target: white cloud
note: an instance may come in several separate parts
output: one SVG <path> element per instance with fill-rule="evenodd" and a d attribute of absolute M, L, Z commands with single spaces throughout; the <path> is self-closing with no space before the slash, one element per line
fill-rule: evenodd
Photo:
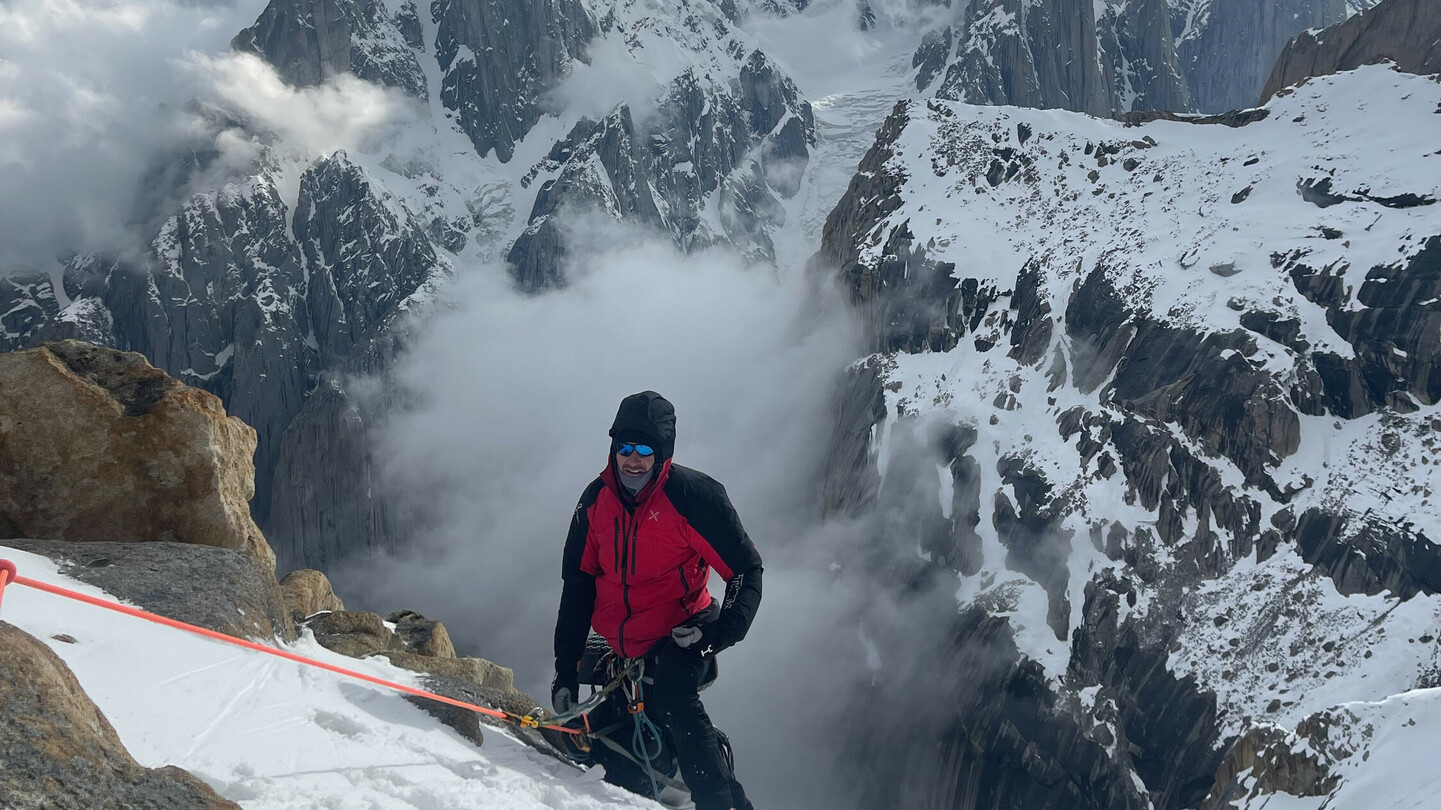
<path fill-rule="evenodd" d="M 721 682 L 705 694 L 718 723 L 735 737 L 746 783 L 760 796 L 786 796 L 785 807 L 826 807 L 813 788 L 810 803 L 801 802 L 791 781 L 797 768 L 814 776 L 828 768 L 835 749 L 806 739 L 811 729 L 775 729 L 768 719 L 823 690 L 843 689 L 868 676 L 855 628 L 856 611 L 873 609 L 880 597 L 838 584 L 830 562 L 851 559 L 858 526 L 819 523 L 820 468 L 829 448 L 834 387 L 845 364 L 860 353 L 855 332 L 834 288 L 797 272 L 781 278 L 720 251 L 683 256 L 667 242 L 612 227 L 578 235 L 589 248 L 569 289 L 532 296 L 517 294 L 501 270 L 464 273 L 455 310 L 426 324 L 398 369 L 406 412 L 391 419 L 376 455 L 389 463 L 388 480 L 403 484 L 421 541 L 402 555 L 331 573 L 339 591 L 369 610 L 413 609 L 446 622 L 463 653 L 486 656 L 515 668 L 518 685 L 545 701 L 552 672 L 551 641 L 559 595 L 561 550 L 576 498 L 606 463 L 609 427 L 622 396 L 652 388 L 672 400 L 678 412 L 676 462 L 702 470 L 723 482 L 766 562 L 765 599 L 750 638 L 723 657 Z"/>
<path fill-rule="evenodd" d="M 202 3 L 191 0 L 19 0 L 0 7 L 0 195 L 0 273 L 46 269 L 59 257 L 75 252 L 129 252 L 141 250 L 154 224 L 148 206 L 186 190 L 144 188 L 146 177 L 194 153 L 217 153 L 219 158 L 203 176 L 191 177 L 195 190 L 207 190 L 253 165 L 262 131 L 281 136 L 298 157 L 314 157 L 342 147 L 364 151 L 383 141 L 415 113 L 404 96 L 345 77 L 318 88 L 288 89 L 259 58 L 227 52 L 231 37 L 255 21 L 266 0 Z M 235 120 L 247 125 L 244 133 L 234 128 Z"/>

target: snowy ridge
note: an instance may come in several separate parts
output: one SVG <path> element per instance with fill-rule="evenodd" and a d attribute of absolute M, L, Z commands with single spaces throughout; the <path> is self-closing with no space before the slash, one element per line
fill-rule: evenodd
<path fill-rule="evenodd" d="M 958 579 L 959 601 L 1008 618 L 1022 655 L 1040 663 L 1053 687 L 1097 713 L 1094 686 L 1076 679 L 1075 661 L 1094 583 L 1121 591 L 1119 623 L 1170 647 L 1167 668 L 1215 696 L 1222 738 L 1234 739 L 1261 728 L 1294 729 L 1321 715 L 1373 742 L 1396 732 L 1391 696 L 1438 684 L 1441 602 L 1432 587 L 1357 585 L 1333 565 L 1329 577 L 1314 545 L 1287 543 L 1299 515 L 1340 514 L 1356 561 L 1398 554 L 1431 555 L 1441 522 L 1441 472 L 1435 463 L 1441 410 L 1413 388 L 1366 415 L 1343 418 L 1291 403 L 1325 358 L 1361 363 L 1358 338 L 1342 330 L 1350 313 L 1370 312 L 1387 275 L 1418 261 L 1438 232 L 1434 202 L 1441 198 L 1441 155 L 1422 133 L 1434 131 L 1441 84 L 1376 67 L 1315 80 L 1225 125 L 1160 120 L 1135 126 L 1067 113 L 917 101 L 897 110 L 882 175 L 899 186 L 893 197 L 876 202 L 878 179 L 858 176 L 848 197 L 887 212 L 857 238 L 849 279 L 876 314 L 876 340 L 903 349 L 880 357 L 886 413 L 872 447 L 883 480 L 897 464 L 895 432 L 934 422 L 967 426 L 979 435 L 966 452 L 978 490 L 978 566 Z M 1097 286 L 1115 291 L 1130 320 L 1158 335 L 1189 334 L 1196 358 L 1232 369 L 1229 379 L 1258 381 L 1245 407 L 1268 412 L 1269 425 L 1294 424 L 1296 437 L 1221 437 L 1165 390 L 1132 400 L 1120 399 L 1145 361 L 1143 347 L 1117 348 L 1080 345 L 1075 325 L 1092 316 Z M 1063 571 L 1018 573 L 1009 513 L 1044 517 Z M 1333 768 L 1332 801 L 1354 795 L 1379 767 L 1335 748 L 1320 759 Z M 1135 437 L 1171 446 L 1156 482 L 1143 473 Z M 947 521 L 963 504 L 941 458 L 939 498 Z M 1309 267 L 1341 280 L 1328 296 L 1302 294 Z M 959 287 L 946 302 L 922 298 L 944 275 Z M 1428 712 L 1436 697 L 1424 690 L 1401 701 Z M 1111 357 L 1104 377 L 1085 379 L 1096 355 Z M 1417 775 L 1394 784 L 1397 797 L 1418 795 Z M 1374 722 L 1336 708 L 1360 702 Z M 1292 336 L 1258 327 L 1262 323 L 1290 323 Z M 1403 553 L 1377 536 L 1410 538 Z M 928 329 L 932 350 L 908 342 Z M 1435 301 L 1417 301 L 1423 325 Z M 1319 807 L 1323 797 L 1284 807 Z"/>
<path fill-rule="evenodd" d="M 495 727 L 486 727 L 484 748 L 478 748 L 396 694 L 318 670 L 233 647 L 12 584 L 6 591 L 0 618 L 44 641 L 64 660 L 111 723 L 132 755 L 145 767 L 175 765 L 188 770 L 248 810 L 271 808 L 361 807 L 406 810 L 414 808 L 545 808 L 575 810 L 656 806 L 521 744 Z M 417 685 L 417 675 L 377 659 L 354 660 L 322 648 L 307 632 L 287 649 L 298 654 L 405 684 Z M 13 561 L 24 576 L 110 600 L 109 594 L 58 573 L 56 564 L 44 557 L 0 546 L 0 557 Z M 53 638 L 62 634 L 74 639 L 73 643 Z"/>

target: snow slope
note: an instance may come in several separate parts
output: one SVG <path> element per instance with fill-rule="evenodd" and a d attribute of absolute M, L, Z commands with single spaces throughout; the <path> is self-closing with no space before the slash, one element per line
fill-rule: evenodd
<path fill-rule="evenodd" d="M 74 672 L 83 687 L 108 718 L 132 755 L 145 767 L 180 766 L 248 810 L 382 808 L 437 810 L 483 808 L 576 810 L 657 806 L 601 782 L 598 770 L 583 773 L 526 746 L 493 727 L 485 727 L 485 746 L 479 749 L 398 695 L 369 685 L 13 584 L 5 590 L 0 617 L 48 644 Z M 402 683 L 417 684 L 417 675 L 380 661 L 351 659 L 320 647 L 308 633 L 287 648 L 296 653 Z M 106 599 L 105 592 L 59 574 L 55 563 L 36 555 L 0 546 L 0 558 L 15 562 L 21 575 Z M 74 644 L 53 639 L 60 633 L 75 638 Z"/>

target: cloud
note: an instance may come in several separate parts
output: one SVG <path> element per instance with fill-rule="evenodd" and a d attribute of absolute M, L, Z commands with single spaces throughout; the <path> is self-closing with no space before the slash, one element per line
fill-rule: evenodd
<path fill-rule="evenodd" d="M 621 37 L 611 36 L 594 39 L 586 48 L 586 61 L 573 63 L 570 74 L 543 100 L 544 106 L 557 114 L 585 116 L 594 119 L 601 119 L 620 104 L 629 104 L 634 119 L 638 122 L 648 119 L 655 111 L 667 85 L 680 72 L 678 67 L 652 64 L 655 54 L 634 53 Z"/>
<path fill-rule="evenodd" d="M 398 368 L 396 401 L 408 403 L 387 425 L 376 455 L 387 460 L 386 480 L 402 488 L 417 541 L 403 553 L 329 572 L 348 602 L 384 613 L 405 607 L 445 621 L 462 654 L 481 655 L 515 668 L 518 686 L 545 702 L 552 673 L 552 635 L 559 598 L 561 549 L 576 499 L 606 462 L 609 426 L 622 396 L 651 388 L 673 400 L 679 417 L 675 460 L 720 479 L 766 561 L 765 598 L 750 637 L 722 657 L 720 682 L 705 695 L 714 718 L 735 740 L 743 781 L 768 804 L 797 808 L 834 806 L 817 781 L 831 776 L 838 741 L 845 698 L 874 677 L 866 632 L 897 639 L 901 627 L 923 637 L 929 628 L 888 595 L 893 579 L 875 579 L 866 545 L 876 540 L 871 523 L 821 522 L 818 498 L 840 372 L 861 350 L 854 325 L 832 286 L 796 273 L 779 277 L 721 250 L 683 256 L 664 240 L 613 226 L 577 235 L 592 248 L 573 270 L 571 288 L 534 296 L 518 295 L 499 269 L 471 270 L 455 290 L 457 306 L 425 324 Z M 949 613 L 954 613 L 953 578 L 942 588 Z M 894 554 L 918 565 L 912 543 Z"/>
<path fill-rule="evenodd" d="M 265 0 L 205 3 L 181 0 L 21 0 L 0 5 L 0 201 L 0 273 L 45 270 L 59 258 L 78 252 L 139 252 L 151 234 L 156 208 L 194 190 L 207 190 L 254 170 L 260 140 L 270 134 L 281 136 L 303 155 L 316 156 L 341 147 L 364 150 L 385 139 L 413 110 L 402 96 L 344 77 L 323 87 L 298 90 L 285 87 L 265 64 L 254 57 L 227 52 L 230 39 L 259 16 Z M 178 166 L 203 163 L 207 170 L 194 175 Z M 180 187 L 151 188 L 159 177 Z"/>

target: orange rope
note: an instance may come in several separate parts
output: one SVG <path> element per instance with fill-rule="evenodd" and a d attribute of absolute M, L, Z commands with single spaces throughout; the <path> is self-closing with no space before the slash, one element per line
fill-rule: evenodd
<path fill-rule="evenodd" d="M 583 731 L 552 724 L 542 725 L 533 717 L 480 706 L 316 660 L 303 656 L 179 621 L 138 609 L 18 575 L 14 563 L 0 559 L 0 599 L 7 581 L 31 588 L 216 640 L 360 680 L 396 691 L 447 704 L 532 728 L 546 728 L 574 735 L 583 735 Z"/>

